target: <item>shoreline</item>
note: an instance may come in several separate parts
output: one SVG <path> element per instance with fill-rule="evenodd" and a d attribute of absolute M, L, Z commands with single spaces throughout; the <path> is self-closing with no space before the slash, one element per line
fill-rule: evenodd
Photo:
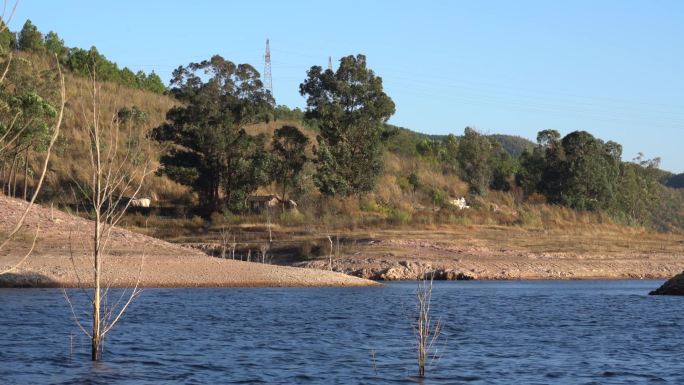
<path fill-rule="evenodd" d="M 643 233 L 634 230 L 624 233 L 605 230 L 601 232 L 570 232 L 550 229 L 541 235 L 527 230 L 496 227 L 456 227 L 433 230 L 379 230 L 371 234 L 363 232 L 344 234 L 341 253 L 333 256 L 331 272 L 328 256 L 320 256 L 304 260 L 288 259 L 274 247 L 269 255 L 276 264 L 267 264 L 212 257 L 204 251 L 119 228 L 113 231 L 104 262 L 103 287 L 135 287 L 140 271 L 140 263 L 145 257 L 139 286 L 164 288 L 329 287 L 380 286 L 384 281 L 416 280 L 428 272 L 438 273 L 434 280 L 497 280 L 666 280 L 684 271 L 684 240 L 676 235 Z M 17 269 L 0 277 L 0 287 L 87 287 L 87 277 L 92 277 L 92 267 L 87 240 L 71 238 L 93 225 L 89 220 L 35 205 L 26 219 L 24 231 L 4 249 L 0 259 L 0 270 L 13 266 L 30 249 L 32 236 L 37 228 L 41 229 L 37 245 L 31 256 Z M 0 226 L 0 231 L 6 231 L 22 214 L 27 202 L 0 195 L 0 214 L 5 219 Z M 297 240 L 305 242 L 312 239 L 304 237 Z M 255 251 L 259 245 L 249 245 Z"/>
<path fill-rule="evenodd" d="M 186 282 L 154 282 L 142 283 L 137 286 L 142 289 L 219 289 L 224 288 L 228 289 L 279 288 L 291 288 L 295 289 L 372 287 L 381 287 L 387 284 L 410 282 L 418 282 L 418 279 L 390 280 L 366 280 L 360 279 L 359 281 L 343 282 L 327 281 L 303 282 L 296 283 L 288 282 L 244 281 L 240 282 L 199 282 L 190 284 Z M 545 277 L 517 278 L 489 278 L 465 280 L 436 280 L 435 282 L 471 281 L 475 282 L 570 282 L 603 281 L 646 281 L 659 282 L 666 281 L 672 277 L 644 277 L 640 278 L 630 277 L 596 277 L 551 278 Z M 0 276 L 0 289 L 39 289 L 43 288 L 56 289 L 92 289 L 93 285 L 79 285 L 75 282 L 15 281 L 11 276 L 9 280 Z M 136 284 L 128 284 L 119 282 L 108 287 L 120 289 L 131 288 Z M 24 277 L 31 277 L 30 273 Z"/>

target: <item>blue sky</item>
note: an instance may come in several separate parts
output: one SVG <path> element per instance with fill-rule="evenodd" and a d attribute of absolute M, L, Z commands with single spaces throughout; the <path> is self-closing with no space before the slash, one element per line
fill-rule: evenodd
<path fill-rule="evenodd" d="M 684 1 L 647 0 L 639 1 L 350 1 L 336 2 L 306 1 L 130 1 L 22 0 L 9 27 L 17 31 L 28 17 L 44 32 L 55 30 L 68 45 L 86 48 L 94 45 L 111 60 L 135 70 L 155 71 L 167 82 L 173 68 L 218 54 L 237 63 L 247 62 L 262 70 L 265 39 L 271 39 L 274 94 L 279 104 L 303 107 L 305 103 L 297 88 L 311 64 L 326 66 L 329 55 L 336 61 L 343 55 L 362 53 L 368 57 L 369 66 L 384 79 L 386 91 L 394 100 L 398 110 L 389 122 L 425 133 L 461 133 L 466 125 L 487 133 L 507 133 L 534 139 L 538 130 L 553 128 L 565 134 L 575 130 L 586 130 L 603 139 L 619 141 L 624 147 L 623 159 L 630 160 L 642 151 L 648 158 L 661 156 L 663 169 L 683 173 L 684 167 Z"/>

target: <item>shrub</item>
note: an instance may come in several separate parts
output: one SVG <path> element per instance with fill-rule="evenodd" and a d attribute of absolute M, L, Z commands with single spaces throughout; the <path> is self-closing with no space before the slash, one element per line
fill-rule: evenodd
<path fill-rule="evenodd" d="M 411 213 L 403 210 L 397 209 L 393 209 L 388 217 L 388 220 L 390 223 L 402 225 L 409 223 L 411 221 L 412 215 Z"/>

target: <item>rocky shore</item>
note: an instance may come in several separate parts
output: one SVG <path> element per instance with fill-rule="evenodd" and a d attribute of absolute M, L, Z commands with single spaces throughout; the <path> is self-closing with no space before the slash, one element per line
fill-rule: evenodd
<path fill-rule="evenodd" d="M 337 260 L 333 262 L 332 271 L 338 272 L 366 279 L 387 281 L 408 280 L 419 280 L 427 278 L 431 278 L 435 280 L 470 280 L 475 279 L 475 276 L 444 264 L 433 264 L 429 262 L 413 261 L 407 261 L 407 260 L 396 262 L 386 260 L 376 261 L 372 260 L 361 261 L 348 258 L 344 260 Z M 330 270 L 330 265 L 324 261 L 314 261 L 295 265 L 311 269 L 326 270 Z"/>

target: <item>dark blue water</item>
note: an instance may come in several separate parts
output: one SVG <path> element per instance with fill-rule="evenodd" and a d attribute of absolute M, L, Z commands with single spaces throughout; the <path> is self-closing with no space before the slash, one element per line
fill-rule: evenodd
<path fill-rule="evenodd" d="M 0 384 L 79 384 L 158 383 L 379 384 L 383 383 L 406 384 L 417 383 L 411 318 L 415 305 L 415 282 L 391 284 L 381 288 L 323 289 L 147 289 L 105 341 L 104 363 L 90 363 L 88 341 L 70 320 L 70 312 L 59 289 L 0 289 Z M 435 282 L 433 311 L 445 324 L 439 359 L 427 370 L 426 384 L 684 384 L 684 298 L 647 296 L 661 281 L 493 282 Z"/>

